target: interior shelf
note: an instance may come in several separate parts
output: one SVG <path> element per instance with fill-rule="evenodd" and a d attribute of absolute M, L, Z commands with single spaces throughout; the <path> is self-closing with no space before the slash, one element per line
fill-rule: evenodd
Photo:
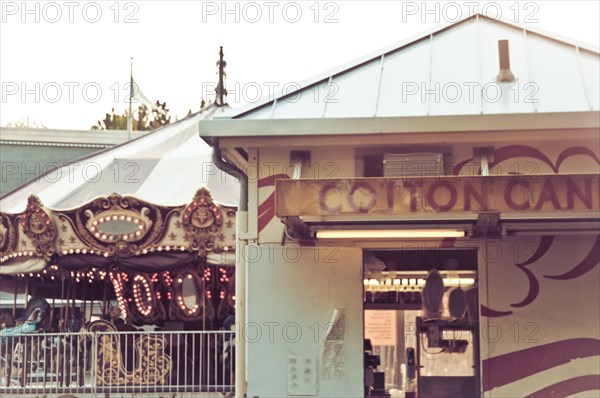
<path fill-rule="evenodd" d="M 367 310 L 422 310 L 422 304 L 415 304 L 393 303 L 364 303 L 364 309 Z"/>

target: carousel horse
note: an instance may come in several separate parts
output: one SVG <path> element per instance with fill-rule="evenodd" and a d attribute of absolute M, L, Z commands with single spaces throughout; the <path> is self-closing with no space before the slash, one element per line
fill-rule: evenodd
<path fill-rule="evenodd" d="M 28 340 L 22 337 L 42 331 L 41 325 L 48 317 L 50 313 L 50 306 L 45 299 L 36 296 L 30 299 L 23 313 L 22 321 L 17 323 L 15 327 L 8 327 L 0 330 L 0 376 L 5 376 L 6 386 L 10 385 L 11 376 L 13 366 L 16 366 L 16 371 L 21 374 L 20 381 L 22 386 L 24 386 L 29 367 L 27 362 L 27 358 L 35 358 L 40 349 L 39 344 L 39 339 L 31 339 L 29 342 L 34 344 L 28 344 Z"/>
<path fill-rule="evenodd" d="M 19 336 L 25 334 L 38 332 L 41 322 L 50 314 L 50 306 L 45 299 L 38 297 L 33 297 L 29 302 L 23 314 L 23 321 L 12 327 L 8 327 L 4 329 L 0 330 L 0 340 L 3 344 L 7 341 L 6 337 Z"/>

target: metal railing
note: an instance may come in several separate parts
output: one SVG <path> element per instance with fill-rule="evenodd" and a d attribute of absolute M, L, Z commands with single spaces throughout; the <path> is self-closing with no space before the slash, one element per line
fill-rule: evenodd
<path fill-rule="evenodd" d="M 16 336 L 3 336 L 0 342 L 0 395 L 8 394 L 125 393 L 137 393 L 144 394 L 170 392 L 216 392 L 225 393 L 234 391 L 234 360 L 235 332 L 225 331 L 147 332 L 126 332 L 35 333 Z"/>

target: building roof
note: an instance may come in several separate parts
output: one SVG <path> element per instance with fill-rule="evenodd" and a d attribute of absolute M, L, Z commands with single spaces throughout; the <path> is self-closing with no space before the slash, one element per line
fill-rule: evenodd
<path fill-rule="evenodd" d="M 211 105 L 200 112 L 123 144 L 103 150 L 59 168 L 51 170 L 0 198 L 1 202 L 0 210 L 5 213 L 19 213 L 25 210 L 28 197 L 32 194 L 37 195 L 43 204 L 50 209 L 61 210 L 75 208 L 97 197 L 116 193 L 120 195 L 130 195 L 155 204 L 166 206 L 178 206 L 190 201 L 198 189 L 203 187 L 208 189 L 216 203 L 237 205 L 239 194 L 238 182 L 216 169 L 211 160 L 212 150 L 204 141 L 198 138 L 199 121 L 223 112 L 226 108 Z"/>
<path fill-rule="evenodd" d="M 321 121 L 348 121 L 363 119 L 366 124 L 375 119 L 444 117 L 494 115 L 530 115 L 542 113 L 558 114 L 580 112 L 589 116 L 600 109 L 600 66 L 599 49 L 526 26 L 477 14 L 464 17 L 456 23 L 443 25 L 417 36 L 388 47 L 306 81 L 297 90 L 279 94 L 227 112 L 212 120 L 201 122 L 201 136 L 206 137 L 245 135 L 286 135 L 285 123 L 289 126 L 288 134 L 303 133 L 289 121 L 305 120 L 307 133 Z M 509 40 L 511 70 L 518 79 L 513 83 L 496 83 L 499 70 L 498 40 Z M 226 122 L 240 119 L 263 122 L 262 131 L 251 122 L 239 124 Z M 278 133 L 272 133 L 276 126 Z M 368 132 L 377 131 L 371 127 Z"/>
<path fill-rule="evenodd" d="M 0 127 L 0 143 L 3 145 L 24 145 L 41 146 L 64 147 L 99 148 L 106 148 L 114 145 L 121 144 L 127 141 L 127 132 L 122 130 L 69 130 L 38 128 L 26 128 Z M 147 131 L 132 131 L 132 137 L 135 138 L 147 134 Z"/>

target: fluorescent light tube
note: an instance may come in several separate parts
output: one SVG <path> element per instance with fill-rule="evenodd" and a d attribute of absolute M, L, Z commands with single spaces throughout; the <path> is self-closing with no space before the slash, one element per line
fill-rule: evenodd
<path fill-rule="evenodd" d="M 465 232 L 461 230 L 437 229 L 409 229 L 387 230 L 320 230 L 316 232 L 317 239 L 382 239 L 405 238 L 460 238 L 465 236 Z"/>

